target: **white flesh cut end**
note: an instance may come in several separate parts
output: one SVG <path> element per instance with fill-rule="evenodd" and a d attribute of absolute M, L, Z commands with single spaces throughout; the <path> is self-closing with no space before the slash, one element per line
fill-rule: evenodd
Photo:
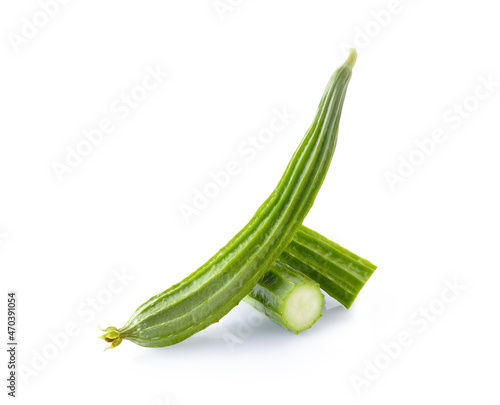
<path fill-rule="evenodd" d="M 284 301 L 283 319 L 289 328 L 293 330 L 297 333 L 311 327 L 317 320 L 321 316 L 324 298 L 319 287 L 311 284 L 302 284 L 293 289 L 293 290 Z"/>

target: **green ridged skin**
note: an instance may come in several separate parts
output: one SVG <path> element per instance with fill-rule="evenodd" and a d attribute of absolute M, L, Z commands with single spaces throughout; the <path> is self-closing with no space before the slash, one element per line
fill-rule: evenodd
<path fill-rule="evenodd" d="M 295 235 L 292 241 L 285 250 L 273 264 L 269 270 L 244 300 L 246 302 L 279 324 L 293 332 L 298 333 L 311 327 L 321 315 L 321 308 L 317 304 L 319 299 L 323 303 L 323 297 L 320 291 L 320 287 L 327 293 L 348 309 L 364 285 L 376 268 L 372 263 L 352 253 L 346 249 L 302 225 Z M 303 291 L 306 287 L 311 292 L 302 298 L 300 311 L 301 321 L 297 321 L 297 311 L 286 310 L 290 305 L 290 297 L 294 291 Z"/>
<path fill-rule="evenodd" d="M 324 297 L 318 284 L 299 272 L 295 271 L 286 264 L 277 259 L 272 265 L 270 269 L 248 295 L 243 300 L 256 309 L 265 314 L 274 321 L 296 334 L 304 330 L 309 328 L 321 317 Z"/>
<path fill-rule="evenodd" d="M 293 269 L 302 273 L 318 283 L 323 291 L 341 303 L 344 307 L 349 308 L 363 287 L 377 267 L 368 261 L 352 253 L 346 249 L 302 225 L 291 242 L 280 256 L 279 259 Z"/>
<path fill-rule="evenodd" d="M 240 302 L 254 287 L 290 242 L 310 209 L 327 173 L 335 147 L 342 107 L 356 57 L 354 48 L 345 63 L 335 71 L 329 81 L 312 124 L 291 159 L 277 187 L 244 228 L 205 264 L 178 284 L 151 298 L 137 309 L 125 326 L 119 329 L 112 327 L 107 328 L 102 338 L 111 343 L 111 347 L 116 347 L 124 339 L 145 347 L 162 347 L 178 343 L 218 321 Z"/>

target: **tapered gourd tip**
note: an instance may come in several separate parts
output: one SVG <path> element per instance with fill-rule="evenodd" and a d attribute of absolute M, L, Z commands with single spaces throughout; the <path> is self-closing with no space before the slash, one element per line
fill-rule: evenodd
<path fill-rule="evenodd" d="M 106 348 L 105 350 L 114 348 L 118 346 L 122 341 L 122 338 L 120 332 L 115 328 L 117 327 L 109 327 L 105 329 L 103 329 L 99 328 L 106 333 L 101 336 L 98 337 L 100 338 L 111 344 L 111 345 Z"/>
<path fill-rule="evenodd" d="M 347 60 L 343 64 L 351 69 L 353 68 L 356 62 L 357 58 L 357 52 L 355 48 L 350 48 L 349 50 L 349 54 Z"/>

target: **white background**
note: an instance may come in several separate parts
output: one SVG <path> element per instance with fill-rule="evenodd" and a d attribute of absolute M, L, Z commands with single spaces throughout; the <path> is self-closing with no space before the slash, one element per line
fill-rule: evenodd
<path fill-rule="evenodd" d="M 185 2 L 145 1 L 69 1 L 47 20 L 34 36 L 15 47 L 11 41 L 42 8 L 34 0 L 1 3 L 0 126 L 0 263 L 4 306 L 8 289 L 18 291 L 19 362 L 25 369 L 18 386 L 18 403 L 129 404 L 352 404 L 499 404 L 499 242 L 500 100 L 499 5 L 498 1 L 401 0 L 395 11 L 387 1 L 243 1 L 218 14 L 210 0 Z M 243 302 L 219 323 L 176 346 L 149 350 L 127 342 L 106 353 L 97 326 L 122 326 L 139 304 L 192 272 L 225 244 L 246 222 L 273 189 L 308 126 L 330 73 L 345 60 L 342 42 L 358 46 L 359 55 L 345 103 L 336 153 L 326 181 L 305 224 L 380 266 L 349 311 L 331 305 L 313 328 L 295 336 L 266 319 L 255 327 L 242 327 L 255 320 L 253 310 Z M 180 215 L 179 204 L 191 204 L 194 192 L 210 182 L 209 172 L 222 170 L 231 159 L 239 162 L 241 172 L 187 224 Z M 54 162 L 64 163 L 68 147 L 75 148 L 84 138 L 82 131 L 96 128 L 102 119 L 110 119 L 117 127 L 76 167 L 59 181 L 53 169 Z M 385 177 L 388 171 L 398 174 L 399 156 L 407 159 L 417 148 L 415 141 L 430 138 L 435 128 L 443 129 L 445 140 L 392 191 Z M 276 110 L 285 108 L 295 117 L 250 163 L 236 148 L 268 125 Z M 137 85 L 157 66 L 170 74 L 123 120 L 110 105 Z M 411 342 L 358 390 L 352 379 L 365 378 L 367 364 L 383 360 L 383 346 L 395 341 L 406 330 Z M 439 300 L 448 283 L 459 283 L 463 288 L 448 305 Z M 482 80 L 495 83 L 479 102 L 474 93 Z M 459 124 L 453 111 L 465 101 L 470 112 Z M 439 313 L 430 323 L 417 312 L 431 305 Z M 125 270 L 131 279 L 117 284 L 115 273 Z M 50 336 L 59 336 L 60 348 L 54 350 Z M 383 28 L 373 13 L 387 17 Z M 109 294 L 109 282 L 121 291 Z M 62 337 L 72 327 L 77 329 L 71 337 Z M 6 387 L 6 359 L 1 374 Z M 229 345 L 227 335 L 239 341 Z"/>

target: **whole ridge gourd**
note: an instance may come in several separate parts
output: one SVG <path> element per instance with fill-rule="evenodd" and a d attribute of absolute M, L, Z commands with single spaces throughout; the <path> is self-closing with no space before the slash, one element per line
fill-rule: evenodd
<path fill-rule="evenodd" d="M 257 211 L 248 224 L 206 263 L 179 283 L 151 298 L 139 307 L 123 328 L 108 327 L 101 338 L 111 343 L 110 347 L 116 347 L 125 339 L 144 347 L 162 347 L 178 343 L 218 321 L 240 302 L 254 287 L 290 242 L 309 211 L 326 175 L 335 149 L 341 112 L 347 88 L 357 56 L 356 49 L 351 49 L 348 58 L 332 75 L 322 97 L 314 120 L 291 159 L 277 187 Z"/>

